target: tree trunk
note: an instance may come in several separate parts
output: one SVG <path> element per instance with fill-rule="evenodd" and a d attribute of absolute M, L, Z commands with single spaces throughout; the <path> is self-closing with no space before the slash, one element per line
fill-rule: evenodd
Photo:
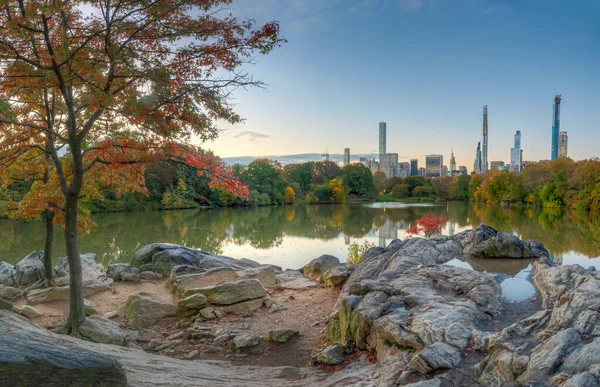
<path fill-rule="evenodd" d="M 52 278 L 52 252 L 54 233 L 54 225 L 53 221 L 55 214 L 52 210 L 45 210 L 46 234 L 46 238 L 44 252 L 44 272 L 45 280 L 48 286 L 50 285 Z"/>
<path fill-rule="evenodd" d="M 68 260 L 69 264 L 70 286 L 70 308 L 68 324 L 71 335 L 79 336 L 79 327 L 85 319 L 85 315 L 83 299 L 82 272 L 82 268 L 78 245 L 77 215 L 78 199 L 78 194 L 74 194 L 70 192 L 66 195 L 65 206 L 65 230 L 64 234 Z"/>

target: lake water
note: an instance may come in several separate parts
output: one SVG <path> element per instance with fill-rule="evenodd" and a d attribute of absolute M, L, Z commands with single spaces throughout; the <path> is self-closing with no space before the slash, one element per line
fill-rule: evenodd
<path fill-rule="evenodd" d="M 379 203 L 364 205 L 319 205 L 249 208 L 234 208 L 153 212 L 99 214 L 93 216 L 96 226 L 89 235 L 81 235 L 80 248 L 82 253 L 95 252 L 103 265 L 118 262 L 129 262 L 133 253 L 143 245 L 155 242 L 169 242 L 237 258 L 249 258 L 260 262 L 278 265 L 284 268 L 299 268 L 312 259 L 326 252 L 345 260 L 349 243 L 367 240 L 384 247 L 395 238 L 404 238 L 406 230 L 419 218 L 430 213 L 444 215 L 446 220 L 442 234 L 451 235 L 484 223 L 502 231 L 513 233 L 521 238 L 539 240 L 551 251 L 553 260 L 567 264 L 576 263 L 586 267 L 600 262 L 594 258 L 600 256 L 600 221 L 590 215 L 556 211 L 534 211 L 530 209 L 504 209 L 498 206 L 475 203 L 452 202 L 439 204 L 407 203 Z M 0 259 L 14 264 L 33 250 L 42 250 L 44 245 L 44 228 L 41 222 L 30 223 L 0 219 L 0 234 L 3 238 L 0 248 Z M 502 273 L 518 278 L 525 276 L 531 262 L 527 260 L 497 260 L 480 259 L 454 262 L 475 270 Z M 56 228 L 55 257 L 65 255 L 61 228 Z"/>

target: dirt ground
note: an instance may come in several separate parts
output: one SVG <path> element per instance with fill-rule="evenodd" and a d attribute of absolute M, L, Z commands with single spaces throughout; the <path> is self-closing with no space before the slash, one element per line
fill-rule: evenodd
<path fill-rule="evenodd" d="M 192 343 L 186 341 L 176 346 L 156 353 L 163 355 L 183 359 L 193 350 L 200 351 L 194 359 L 227 360 L 240 365 L 250 365 L 305 366 L 313 355 L 324 348 L 325 338 L 325 321 L 331 312 L 339 294 L 339 289 L 319 287 L 305 290 L 273 289 L 266 289 L 279 308 L 276 312 L 271 313 L 264 306 L 247 316 L 228 315 L 221 319 L 206 321 L 206 325 L 214 328 L 213 332 L 219 329 L 227 329 L 239 334 L 251 334 L 265 337 L 269 331 L 277 329 L 294 329 L 300 333 L 285 343 L 267 342 L 264 353 L 257 355 L 238 354 L 227 349 L 226 345 L 215 347 L 210 344 L 211 338 L 204 340 L 196 340 Z M 99 314 L 103 315 L 108 312 L 117 311 L 119 315 L 112 319 L 126 328 L 125 306 L 129 296 L 144 291 L 158 291 L 171 294 L 165 285 L 165 280 L 137 282 L 115 282 L 112 286 L 113 290 L 99 293 L 86 298 L 94 303 Z M 54 301 L 33 306 L 42 316 L 31 320 L 35 323 L 44 327 L 65 322 L 68 316 L 68 301 Z M 163 319 L 141 332 L 138 342 L 142 346 L 151 340 L 156 340 L 162 343 L 167 343 L 167 337 L 180 331 L 176 326 L 179 318 L 174 317 Z M 24 304 L 23 299 L 14 304 Z M 173 301 L 177 302 L 177 297 L 173 296 Z"/>

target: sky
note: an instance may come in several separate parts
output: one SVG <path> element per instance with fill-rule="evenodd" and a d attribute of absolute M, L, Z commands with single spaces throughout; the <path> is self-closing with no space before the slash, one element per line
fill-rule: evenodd
<path fill-rule="evenodd" d="M 552 107 L 555 94 L 562 94 L 561 128 L 569 134 L 568 155 L 576 160 L 600 156 L 600 0 L 235 0 L 228 12 L 262 21 L 279 20 L 282 34 L 290 41 L 267 56 L 256 56 L 256 63 L 244 68 L 267 85 L 264 89 L 237 90 L 234 99 L 237 111 L 245 120 L 242 124 L 218 124 L 223 131 L 217 140 L 202 145 L 222 157 L 294 154 L 316 152 L 342 153 L 347 146 L 353 155 L 378 151 L 378 122 L 387 122 L 387 151 L 398 153 L 401 161 L 417 158 L 423 167 L 426 154 L 444 154 L 444 164 L 449 164 L 450 148 L 454 150 L 457 164 L 472 169 L 477 143 L 482 138 L 482 107 L 487 104 L 489 112 L 489 159 L 509 162 L 516 129 L 522 132 L 523 160 L 550 159 Z"/>

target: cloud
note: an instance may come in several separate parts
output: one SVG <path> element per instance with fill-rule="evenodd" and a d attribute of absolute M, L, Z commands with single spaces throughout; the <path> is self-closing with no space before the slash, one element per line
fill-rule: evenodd
<path fill-rule="evenodd" d="M 233 138 L 240 139 L 246 139 L 249 141 L 256 141 L 257 139 L 270 138 L 270 136 L 268 135 L 252 131 L 244 131 L 234 135 Z"/>

